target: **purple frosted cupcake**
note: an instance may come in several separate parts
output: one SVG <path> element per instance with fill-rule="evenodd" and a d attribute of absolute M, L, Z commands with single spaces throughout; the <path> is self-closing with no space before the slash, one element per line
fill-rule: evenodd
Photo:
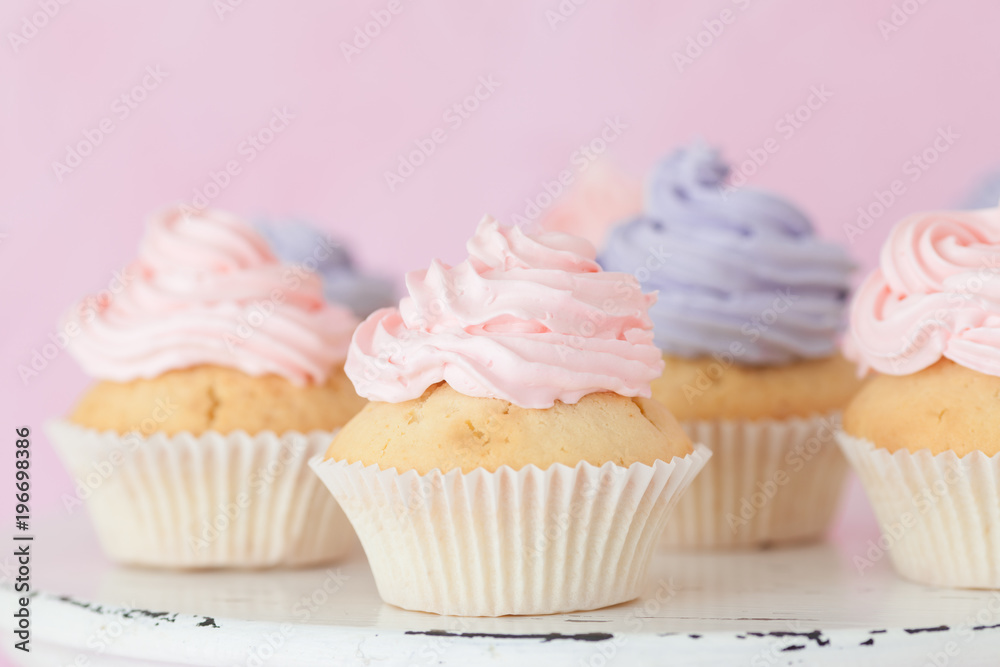
<path fill-rule="evenodd" d="M 599 260 L 606 270 L 631 272 L 647 291 L 659 290 L 658 302 L 649 310 L 655 329 L 655 340 L 667 363 L 663 376 L 653 383 L 653 395 L 676 415 L 692 438 L 713 448 L 714 458 L 678 506 L 665 538 L 673 545 L 694 547 L 747 546 L 815 539 L 825 532 L 837 504 L 846 466 L 832 438 L 840 411 L 859 386 L 852 364 L 842 358 L 837 349 L 853 265 L 843 248 L 818 238 L 805 215 L 785 199 L 758 190 L 725 188 L 728 167 L 704 144 L 694 144 L 662 160 L 647 177 L 642 215 L 612 230 Z"/>

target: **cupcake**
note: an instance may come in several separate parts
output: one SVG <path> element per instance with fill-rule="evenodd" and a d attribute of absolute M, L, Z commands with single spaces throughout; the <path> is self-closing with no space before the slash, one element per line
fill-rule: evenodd
<path fill-rule="evenodd" d="M 376 309 L 392 305 L 395 301 L 394 290 L 390 282 L 382 278 L 362 272 L 356 265 L 344 246 L 319 230 L 301 222 L 259 223 L 256 228 L 264 236 L 279 259 L 305 270 L 318 273 L 322 280 L 324 296 L 329 302 L 346 306 L 362 319 Z"/>
<path fill-rule="evenodd" d="M 382 600 L 403 608 L 451 615 L 486 616 L 541 614 L 592 609 L 627 601 L 640 595 L 647 563 L 670 507 L 708 458 L 707 449 L 693 445 L 666 408 L 650 399 L 650 382 L 662 369 L 647 310 L 656 297 L 643 294 L 633 277 L 599 270 L 592 245 L 582 239 L 554 231 L 530 235 L 486 217 L 467 246 L 470 257 L 454 267 L 435 260 L 428 270 L 407 274 L 408 294 L 396 308 L 377 310 L 359 326 L 352 340 L 345 369 L 359 393 L 372 401 L 336 435 L 324 457 L 314 459 L 313 468 L 340 503 L 363 543 Z"/>
<path fill-rule="evenodd" d="M 762 191 L 726 187 L 727 167 L 709 147 L 697 143 L 666 158 L 651 171 L 645 185 L 644 214 L 613 229 L 598 260 L 606 270 L 632 273 L 647 290 L 659 290 L 659 299 L 650 310 L 657 347 L 662 351 L 666 370 L 652 384 L 653 397 L 665 404 L 692 438 L 713 450 L 713 459 L 679 503 L 665 533 L 665 543 L 678 547 L 741 547 L 811 540 L 823 535 L 836 508 L 847 467 L 833 439 L 839 413 L 859 385 L 852 366 L 836 349 L 853 264 L 843 249 L 816 237 L 809 221 L 794 205 Z"/>
<path fill-rule="evenodd" d="M 119 562 L 162 567 L 260 567 L 330 561 L 352 543 L 346 519 L 308 470 L 308 459 L 325 449 L 333 433 L 365 405 L 343 372 L 343 363 L 356 320 L 348 310 L 324 302 L 319 277 L 282 266 L 253 227 L 219 211 L 189 217 L 173 208 L 151 218 L 136 261 L 125 270 L 125 288 L 108 300 L 85 299 L 68 314 L 63 330 L 74 333 L 68 348 L 86 373 L 97 380 L 66 419 L 50 423 L 49 434 L 77 484 L 78 497 L 85 500 L 105 552 Z"/>
<path fill-rule="evenodd" d="M 849 354 L 857 359 L 861 369 L 875 375 L 848 405 L 838 441 L 863 482 L 884 534 L 878 545 L 888 551 L 897 570 L 908 579 L 938 586 L 1000 588 L 1000 287 L 1000 208 L 971 211 L 914 214 L 895 225 L 882 249 L 879 266 L 860 287 L 851 308 Z M 855 560 L 860 568 L 871 564 Z"/>

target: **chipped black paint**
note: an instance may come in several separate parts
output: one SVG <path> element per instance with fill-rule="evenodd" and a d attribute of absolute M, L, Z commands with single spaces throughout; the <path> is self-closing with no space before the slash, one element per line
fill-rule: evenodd
<path fill-rule="evenodd" d="M 98 604 L 81 601 L 65 596 L 61 596 L 54 598 L 61 602 L 75 606 L 93 613 L 104 615 L 114 615 L 130 620 L 139 617 L 151 619 L 158 623 L 163 622 L 175 623 L 181 614 L 161 611 L 153 611 L 142 609 L 133 609 L 113 608 Z M 195 627 L 204 627 L 219 628 L 213 617 L 203 616 L 194 616 L 203 620 Z"/>
<path fill-rule="evenodd" d="M 746 633 L 747 635 L 757 637 L 775 637 L 779 638 L 790 637 L 803 637 L 815 642 L 821 647 L 826 646 L 830 644 L 830 640 L 823 637 L 821 630 L 815 630 L 807 633 L 803 632 L 777 631 L 773 631 L 765 633 L 753 632 Z"/>
<path fill-rule="evenodd" d="M 986 625 L 976 626 L 971 629 L 974 631 L 978 631 L 994 629 L 1000 629 L 1000 624 L 991 625 L 987 626 Z"/>
<path fill-rule="evenodd" d="M 195 627 L 220 628 L 215 618 L 210 616 L 191 616 L 183 614 L 143 609 L 132 609 L 82 601 L 68 596 L 52 596 L 44 594 L 48 598 L 97 614 L 127 619 L 147 619 L 154 625 L 168 623 L 184 625 L 195 623 Z M 534 640 L 543 643 L 561 640 L 592 642 L 601 642 L 614 639 L 615 634 L 606 632 L 590 632 L 575 634 L 567 634 L 556 632 L 541 634 L 517 634 L 462 632 L 451 632 L 444 630 L 406 631 L 406 635 L 423 635 L 435 637 L 476 638 L 501 640 L 506 639 Z M 813 647 L 823 647 L 831 645 L 831 639 L 824 637 L 823 631 L 797 632 L 776 630 L 768 632 L 748 632 L 728 635 L 737 639 L 766 638 L 790 639 L 780 644 L 789 644 L 779 651 L 786 652 L 802 651 Z M 953 632 L 949 625 L 895 629 L 877 629 L 866 631 L 871 636 L 862 642 L 856 633 L 848 645 L 875 646 L 874 636 L 890 633 L 897 638 L 901 631 L 907 635 L 926 633 Z M 690 640 L 699 640 L 706 635 L 694 633 L 667 632 L 656 635 L 662 637 L 685 637 Z M 600 618 L 566 618 L 566 622 L 585 623 L 610 623 L 612 619 Z M 1000 623 L 992 625 L 981 625 L 972 627 L 972 631 L 1000 630 Z M 774 617 L 760 620 L 775 621 Z M 840 643 L 837 648 L 847 648 Z M 858 634 L 865 632 L 858 628 Z M 801 638 L 798 642 L 793 638 Z"/>
<path fill-rule="evenodd" d="M 136 616 L 139 616 L 149 618 L 156 620 L 164 620 L 172 623 L 176 621 L 177 615 L 176 613 L 172 614 L 168 612 L 152 612 L 147 610 L 137 609 L 132 609 L 120 614 L 124 618 L 131 619 Z"/>
<path fill-rule="evenodd" d="M 585 633 L 568 635 L 560 633 L 532 634 L 465 633 L 455 633 L 442 630 L 430 630 L 428 631 L 405 631 L 406 635 L 424 635 L 440 637 L 483 638 L 508 639 L 540 639 L 544 643 L 555 640 L 570 640 L 592 642 L 597 642 L 612 639 L 614 635 L 609 633 Z"/>
<path fill-rule="evenodd" d="M 945 625 L 924 628 L 904 629 L 907 634 L 915 634 L 929 632 L 937 632 L 948 631 L 950 630 L 949 626 Z"/>
<path fill-rule="evenodd" d="M 75 600 L 66 596 L 55 598 L 60 601 L 98 613 L 104 613 L 103 608 L 99 605 L 95 605 L 91 603 Z"/>

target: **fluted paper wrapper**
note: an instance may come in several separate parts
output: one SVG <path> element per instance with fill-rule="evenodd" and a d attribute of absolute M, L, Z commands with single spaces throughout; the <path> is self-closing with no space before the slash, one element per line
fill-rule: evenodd
<path fill-rule="evenodd" d="M 834 435 L 839 424 L 839 413 L 830 415 L 782 420 L 736 420 L 688 421 L 680 423 L 690 438 L 707 446 L 714 453 L 711 460 L 675 508 L 664 532 L 663 545 L 669 548 L 748 548 L 818 539 L 826 532 L 838 505 L 848 466 L 835 441 Z"/>
<path fill-rule="evenodd" d="M 882 537 L 877 546 L 887 550 L 897 571 L 906 578 L 930 585 L 967 588 L 1000 588 L 1000 454 L 990 456 L 976 450 L 961 457 L 951 451 L 935 454 L 928 450 L 890 452 L 875 446 L 872 442 L 840 432 L 837 436 L 838 442 L 863 483 L 882 530 Z"/>
<path fill-rule="evenodd" d="M 583 461 L 573 468 L 557 463 L 543 470 L 531 465 L 517 471 L 505 466 L 492 473 L 481 468 L 466 474 L 457 469 L 443 474 L 438 469 L 422 476 L 412 470 L 402 473 L 372 465 L 312 459 L 311 466 L 343 507 L 364 546 L 382 600 L 406 609 L 465 616 L 533 615 L 594 609 L 634 599 L 641 593 L 648 561 L 671 507 L 712 454 L 700 445 L 692 454 L 650 466 L 637 463 L 627 468 L 608 463 L 598 467 Z"/>
<path fill-rule="evenodd" d="M 240 431 L 224 434 L 208 432 L 196 437 L 188 433 L 144 436 L 89 429 L 64 421 L 49 422 L 47 432 L 76 483 L 75 497 L 89 512 L 104 550 L 110 558 L 125 564 L 178 568 L 301 566 L 334 560 L 353 544 L 354 536 L 344 514 L 308 468 L 309 458 L 326 450 L 335 432 L 314 431 L 308 434 L 263 432 L 252 436 Z"/>

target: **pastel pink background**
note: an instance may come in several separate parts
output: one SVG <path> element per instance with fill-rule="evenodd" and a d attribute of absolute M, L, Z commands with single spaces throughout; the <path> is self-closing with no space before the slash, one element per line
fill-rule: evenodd
<path fill-rule="evenodd" d="M 348 63 L 339 46 L 389 1 L 280 3 L 246 0 L 220 20 L 211 0 L 150 3 L 104 0 L 70 2 L 15 53 L 8 36 L 49 0 L 8 0 L 0 10 L 0 213 L 0 287 L 4 317 L 0 387 L 3 409 L 3 451 L 10 453 L 15 423 L 34 428 L 35 513 L 62 512 L 58 496 L 72 487 L 41 431 L 44 420 L 64 413 L 89 382 L 64 352 L 25 385 L 15 369 L 46 343 L 61 311 L 85 293 L 105 288 L 113 272 L 133 257 L 147 213 L 170 201 L 189 201 L 229 159 L 240 159 L 239 143 L 266 124 L 274 107 L 286 107 L 295 115 L 289 126 L 211 203 L 251 217 L 301 216 L 347 239 L 364 265 L 391 275 L 425 265 L 434 256 L 457 261 L 465 239 L 484 211 L 508 219 L 569 165 L 574 150 L 598 135 L 606 119 L 618 117 L 629 126 L 608 151 L 609 160 L 637 175 L 664 152 L 700 134 L 736 159 L 773 136 L 781 147 L 749 182 L 788 193 L 813 215 L 822 235 L 845 243 L 844 225 L 903 173 L 904 161 L 931 145 L 938 128 L 951 126 L 960 138 L 851 249 L 867 269 L 891 221 L 912 210 L 950 205 L 1000 159 L 997 107 L 999 3 L 985 0 L 926 4 L 885 40 L 877 24 L 892 13 L 894 0 L 810 3 L 787 0 L 586 3 L 553 29 L 546 16 L 560 1 L 408 3 L 367 47 Z M 443 113 L 472 92 L 483 75 L 501 85 L 406 182 L 391 193 L 383 176 L 417 140 L 446 125 Z M 104 117 L 114 117 L 115 129 L 61 184 L 51 166 Z M 812 86 L 825 86 L 834 96 L 790 138 L 780 137 L 774 124 L 805 101 Z M 673 56 L 726 8 L 736 19 L 681 73 Z M 124 121 L 114 116 L 111 104 L 158 65 L 168 76 Z M 840 532 L 872 529 L 869 509 L 855 487 Z"/>

